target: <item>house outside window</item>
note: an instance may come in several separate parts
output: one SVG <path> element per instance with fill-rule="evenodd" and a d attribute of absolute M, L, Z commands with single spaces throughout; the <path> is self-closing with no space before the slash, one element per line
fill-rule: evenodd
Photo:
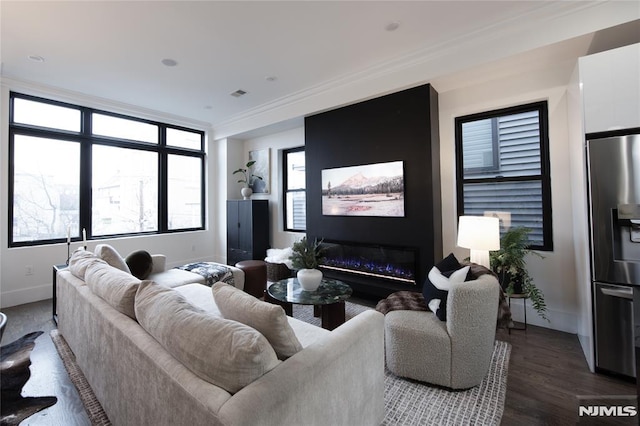
<path fill-rule="evenodd" d="M 68 237 L 78 240 L 85 228 L 89 237 L 95 238 L 204 229 L 205 163 L 204 132 L 20 94 L 11 92 L 9 126 L 9 247 L 62 242 Z"/>
<path fill-rule="evenodd" d="M 549 161 L 548 116 L 546 101 L 524 105 L 460 117 L 455 119 L 457 175 L 457 195 L 458 215 L 495 216 L 500 219 L 501 234 L 511 227 L 530 227 L 529 242 L 533 250 L 553 250 Z"/>
<path fill-rule="evenodd" d="M 283 192 L 285 200 L 284 205 L 284 225 L 285 231 L 293 231 L 302 232 L 306 231 L 306 180 L 305 155 L 304 146 L 283 151 Z"/>

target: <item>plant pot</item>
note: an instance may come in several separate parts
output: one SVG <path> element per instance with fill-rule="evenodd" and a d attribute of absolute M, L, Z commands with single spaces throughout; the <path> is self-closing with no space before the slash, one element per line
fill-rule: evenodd
<path fill-rule="evenodd" d="M 303 290 L 310 291 L 316 291 L 320 284 L 322 279 L 323 275 L 321 271 L 317 269 L 302 269 L 297 272 L 297 278 L 299 283 Z"/>
<path fill-rule="evenodd" d="M 253 192 L 251 188 L 249 187 L 243 187 L 241 190 L 241 195 L 242 195 L 244 200 L 249 200 Z"/>
<path fill-rule="evenodd" d="M 518 274 L 514 275 L 506 273 L 499 274 L 500 281 L 504 291 L 508 294 L 523 294 L 523 279 L 522 275 Z M 509 292 L 509 282 L 512 286 L 512 292 Z"/>

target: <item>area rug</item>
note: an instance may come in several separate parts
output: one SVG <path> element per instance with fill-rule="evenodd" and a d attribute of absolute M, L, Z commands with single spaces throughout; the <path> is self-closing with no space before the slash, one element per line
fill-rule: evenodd
<path fill-rule="evenodd" d="M 435 386 L 430 386 L 420 382 L 400 378 L 387 371 L 385 373 L 385 416 L 383 424 L 388 426 L 395 425 L 499 425 L 503 414 L 507 383 L 508 368 L 511 346 L 508 342 L 496 341 L 488 374 L 480 385 L 466 391 L 451 391 Z M 313 316 L 312 306 L 293 305 L 293 317 L 320 326 L 320 319 Z M 345 316 L 347 320 L 370 308 L 350 302 L 345 302 Z"/>
<path fill-rule="evenodd" d="M 44 332 L 39 331 L 30 333 L 15 341 L 0 348 L 0 426 L 12 426 L 20 424 L 23 420 L 40 411 L 55 404 L 58 399 L 53 396 L 46 396 L 40 397 L 22 396 L 23 388 L 31 376 L 29 367 L 31 363 L 30 356 L 35 344 L 35 340 Z"/>
<path fill-rule="evenodd" d="M 59 354 L 65 368 L 71 380 L 78 392 L 81 400 L 89 418 L 93 426 L 109 426 L 111 423 L 92 390 L 88 382 L 76 362 L 75 356 L 62 335 L 61 336 L 56 328 L 50 332 L 51 338 Z"/>

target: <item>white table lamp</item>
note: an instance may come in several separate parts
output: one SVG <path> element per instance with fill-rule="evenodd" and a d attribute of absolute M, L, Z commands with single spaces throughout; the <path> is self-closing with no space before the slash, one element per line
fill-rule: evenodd
<path fill-rule="evenodd" d="M 490 268 L 489 250 L 498 250 L 500 246 L 499 221 L 498 217 L 472 216 L 460 216 L 459 221 L 457 245 L 461 247 L 470 249 L 470 261 L 477 264 Z"/>

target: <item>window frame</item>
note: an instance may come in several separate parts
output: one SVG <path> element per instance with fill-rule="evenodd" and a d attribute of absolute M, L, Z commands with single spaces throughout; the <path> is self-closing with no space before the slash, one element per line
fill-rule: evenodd
<path fill-rule="evenodd" d="M 464 196 L 464 184 L 494 183 L 538 181 L 541 183 L 542 197 L 542 225 L 543 245 L 530 245 L 531 249 L 541 251 L 553 251 L 552 215 L 551 196 L 551 181 L 550 170 L 549 147 L 548 101 L 541 101 L 492 110 L 458 117 L 455 118 L 455 140 L 457 217 L 465 215 Z M 496 119 L 500 117 L 533 111 L 538 111 L 540 148 L 540 174 L 506 177 L 499 175 L 492 177 L 464 178 L 465 171 L 464 166 L 462 131 L 463 123 L 486 119 Z M 478 168 L 466 169 L 472 172 L 482 171 Z M 494 144 L 499 143 L 495 139 Z"/>
<path fill-rule="evenodd" d="M 287 218 L 288 211 L 287 210 L 287 194 L 295 192 L 302 192 L 306 194 L 306 182 L 304 189 L 297 188 L 295 189 L 288 189 L 288 154 L 296 152 L 305 152 L 305 146 L 300 146 L 302 147 L 298 147 L 287 149 L 282 150 L 283 180 L 283 197 L 282 201 L 283 211 L 283 230 L 286 232 L 291 232 L 306 233 L 306 229 L 296 229 L 288 227 Z"/>
<path fill-rule="evenodd" d="M 24 241 L 14 241 L 13 228 L 14 228 L 15 176 L 15 135 L 39 137 L 47 139 L 61 139 L 80 143 L 80 179 L 78 183 L 79 199 L 79 235 L 70 237 L 72 242 L 82 241 L 81 229 L 86 229 L 88 239 L 98 240 L 128 236 L 149 235 L 196 231 L 206 229 L 206 172 L 205 131 L 185 127 L 98 109 L 40 97 L 11 91 L 9 98 L 9 108 L 8 143 L 9 147 L 8 176 L 8 248 L 45 245 L 66 242 L 66 237 Z M 156 207 L 158 214 L 158 226 L 156 231 L 147 231 L 102 235 L 94 237 L 92 231 L 92 147 L 98 145 L 154 152 L 158 153 L 158 202 Z M 200 179 L 201 227 L 168 229 L 168 170 L 167 159 L 170 154 L 199 158 L 202 169 Z M 23 99 L 80 110 L 81 128 L 79 132 L 57 129 L 14 122 L 14 99 Z M 153 143 L 92 134 L 91 121 L 93 113 L 111 116 L 158 126 L 158 143 Z M 166 131 L 169 128 L 200 134 L 200 150 L 166 145 Z"/>

